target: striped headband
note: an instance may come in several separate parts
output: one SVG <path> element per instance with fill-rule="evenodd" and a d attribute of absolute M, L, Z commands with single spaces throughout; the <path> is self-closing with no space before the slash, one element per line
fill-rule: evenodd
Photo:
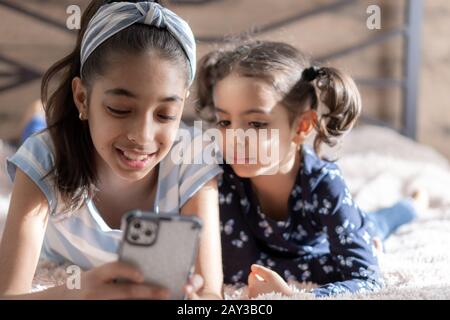
<path fill-rule="evenodd" d="M 134 3 L 130 2 L 116 2 L 101 6 L 97 12 L 90 21 L 82 40 L 81 49 L 81 63 L 80 74 L 81 74 L 83 66 L 88 58 L 101 44 L 114 35 L 132 25 L 139 23 L 166 29 L 171 33 L 180 44 L 184 51 L 188 59 L 190 67 L 190 82 L 191 84 L 195 76 L 196 64 L 196 48 L 195 39 L 191 29 L 187 23 L 173 12 L 156 3 L 148 1 Z"/>

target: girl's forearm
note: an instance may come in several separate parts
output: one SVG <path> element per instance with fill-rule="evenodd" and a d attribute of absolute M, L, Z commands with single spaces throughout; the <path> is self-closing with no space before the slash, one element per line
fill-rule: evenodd
<path fill-rule="evenodd" d="M 69 298 L 67 295 L 66 289 L 63 284 L 59 286 L 56 286 L 42 291 L 24 294 L 17 294 L 10 292 L 4 292 L 0 293 L 0 299 L 3 300 L 61 300 Z"/>
<path fill-rule="evenodd" d="M 202 290 L 199 295 L 199 298 L 203 300 L 223 300 L 224 298 L 222 294 L 216 292 L 210 291 Z"/>

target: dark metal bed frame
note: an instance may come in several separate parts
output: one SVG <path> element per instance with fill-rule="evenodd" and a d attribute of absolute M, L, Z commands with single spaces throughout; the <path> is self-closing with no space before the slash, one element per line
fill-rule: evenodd
<path fill-rule="evenodd" d="M 417 132 L 417 97 L 420 62 L 420 40 L 423 5 L 423 0 L 407 0 L 404 24 L 398 28 L 382 32 L 362 42 L 326 55 L 321 57 L 315 57 L 319 61 L 327 61 L 356 52 L 368 47 L 383 43 L 394 37 L 402 36 L 403 40 L 403 72 L 402 79 L 381 78 L 355 79 L 359 85 L 377 87 L 397 87 L 402 91 L 402 115 L 400 132 L 415 140 Z M 358 0 L 336 0 L 330 4 L 324 5 L 309 11 L 299 13 L 280 21 L 252 29 L 253 34 L 258 34 L 270 31 L 288 24 L 341 8 L 354 3 Z M 0 86 L 0 93 L 41 77 L 42 73 L 21 64 L 13 59 L 0 54 L 0 61 L 15 67 L 16 77 L 12 83 Z M 65 25 L 60 22 L 22 7 L 11 0 L 0 0 L 0 5 L 62 30 L 73 33 Z M 205 43 L 222 43 L 227 41 L 223 36 L 213 37 L 203 37 L 199 35 L 196 40 Z M 198 5 L 221 0 L 170 0 L 170 2 L 180 4 L 180 3 Z M 380 125 L 391 127 L 393 126 L 383 121 L 364 117 L 363 120 Z M 12 75 L 0 73 L 0 78 Z"/>
<path fill-rule="evenodd" d="M 399 131 L 404 135 L 416 140 L 417 130 L 417 97 L 420 62 L 420 39 L 423 5 L 422 0 L 407 0 L 405 16 L 406 18 L 403 24 L 398 28 L 382 32 L 365 41 L 320 57 L 316 57 L 316 61 L 327 61 L 351 54 L 371 46 L 384 43 L 394 37 L 402 36 L 404 41 L 403 58 L 403 74 L 402 79 L 381 78 L 361 79 L 356 79 L 357 83 L 362 86 L 385 87 L 396 87 L 402 89 L 402 110 L 401 127 Z M 258 27 L 251 30 L 254 35 L 271 31 L 289 24 L 296 22 L 350 5 L 358 0 L 338 0 L 329 4 L 320 6 L 309 11 L 299 13 L 280 21 Z M 225 43 L 227 40 L 223 37 L 207 37 L 197 36 L 198 42 L 211 43 Z M 173 0 L 170 2 L 177 3 L 203 4 L 220 0 Z M 365 121 L 379 125 L 391 127 L 393 126 L 383 121 L 364 117 Z"/>

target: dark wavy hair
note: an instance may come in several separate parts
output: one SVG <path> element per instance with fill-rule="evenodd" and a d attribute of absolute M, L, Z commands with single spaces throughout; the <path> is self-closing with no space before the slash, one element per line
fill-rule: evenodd
<path fill-rule="evenodd" d="M 214 111 L 213 90 L 216 83 L 234 72 L 242 76 L 262 79 L 271 85 L 282 98 L 281 103 L 291 114 L 292 123 L 299 114 L 309 109 L 318 111 L 318 120 L 314 125 L 317 132 L 314 142 L 314 149 L 319 155 L 321 142 L 332 146 L 336 144 L 336 139 L 351 129 L 361 112 L 361 98 L 356 85 L 352 78 L 339 70 L 330 67 L 312 68 L 310 60 L 298 50 L 292 46 L 285 43 L 262 41 L 249 41 L 233 48 L 213 51 L 204 56 L 199 63 L 198 68 L 196 87 L 196 112 L 204 119 L 208 121 L 214 121 Z M 320 104 L 324 106 L 327 111 L 320 114 L 319 109 Z M 317 70 L 317 74 L 311 77 L 311 71 Z"/>

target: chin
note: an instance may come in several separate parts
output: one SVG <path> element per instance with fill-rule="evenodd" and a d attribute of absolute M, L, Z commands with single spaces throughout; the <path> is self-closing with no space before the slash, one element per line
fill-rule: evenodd
<path fill-rule="evenodd" d="M 236 175 L 242 178 L 251 178 L 259 175 L 258 172 L 259 172 L 261 168 L 259 166 L 255 165 L 248 165 L 236 164 L 231 165 L 231 166 Z"/>
<path fill-rule="evenodd" d="M 233 164 L 235 165 L 231 165 L 233 169 L 236 174 L 237 175 L 242 178 L 252 178 L 260 176 L 270 175 L 274 175 L 278 173 L 278 167 L 267 167 L 259 165 L 243 165 Z"/>
<path fill-rule="evenodd" d="M 111 165 L 110 166 L 110 167 L 114 172 L 116 175 L 122 179 L 130 182 L 142 180 L 150 174 L 154 168 L 156 168 L 159 161 L 153 161 L 150 163 L 148 163 L 146 167 L 141 169 L 129 168 L 126 167 L 119 163 L 115 162 Z"/>
<path fill-rule="evenodd" d="M 150 170 L 143 171 L 137 172 L 129 172 L 121 170 L 118 172 L 116 171 L 117 173 L 121 178 L 130 182 L 142 180 L 144 178 L 152 171 Z"/>

